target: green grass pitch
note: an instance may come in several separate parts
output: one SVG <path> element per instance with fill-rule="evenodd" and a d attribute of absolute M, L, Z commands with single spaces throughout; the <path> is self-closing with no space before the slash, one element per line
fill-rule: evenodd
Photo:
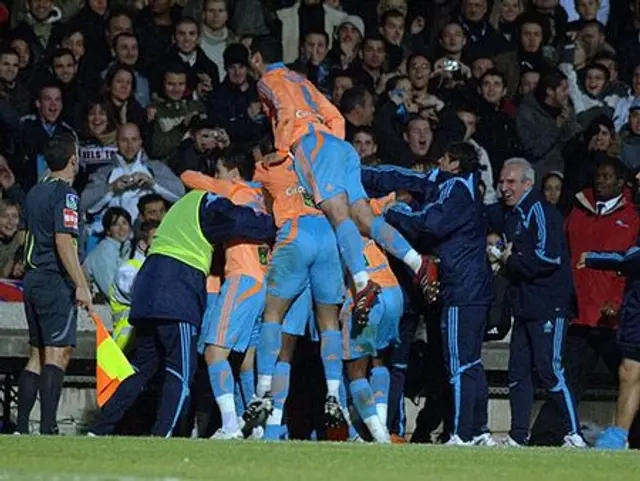
<path fill-rule="evenodd" d="M 139 481 L 143 480 L 176 481 L 190 480 L 233 481 L 271 480 L 276 481 L 408 481 L 412 480 L 463 481 L 546 481 L 550 480 L 571 481 L 607 480 L 620 481 L 640 479 L 640 452 L 619 453 L 554 449 L 453 448 L 440 446 L 348 444 L 300 442 L 273 443 L 257 442 L 222 442 L 207 440 L 124 438 L 41 437 L 4 436 L 0 438 L 0 481 Z"/>

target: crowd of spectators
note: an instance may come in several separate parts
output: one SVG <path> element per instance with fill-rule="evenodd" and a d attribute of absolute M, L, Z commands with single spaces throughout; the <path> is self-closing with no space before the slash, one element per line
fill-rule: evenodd
<path fill-rule="evenodd" d="M 635 244 L 640 224 L 635 206 L 640 168 L 640 0 L 101 0 L 3 0 L 0 9 L 0 276 L 14 278 L 22 277 L 20 210 L 25 193 L 48 173 L 40 152 L 49 138 L 69 131 L 78 136 L 82 170 L 75 186 L 81 196 L 84 267 L 97 295 L 107 296 L 119 263 L 135 255 L 137 225 L 145 221 L 160 221 L 169 206 L 186 192 L 178 176 L 187 169 L 213 173 L 218 155 L 231 146 L 249 150 L 263 147 L 272 127 L 261 109 L 246 47 L 255 36 L 272 35 L 281 38 L 285 63 L 311 80 L 339 108 L 346 120 L 347 140 L 353 143 L 365 164 L 393 164 L 423 171 L 433 167 L 452 141 L 467 141 L 478 151 L 487 206 L 499 201 L 496 185 L 505 159 L 522 156 L 532 163 L 545 198 L 567 216 L 566 229 L 573 261 L 587 250 L 623 250 Z M 570 382 L 579 384 L 578 398 L 600 355 L 615 372 L 615 331 L 625 283 L 613 273 L 574 271 L 578 314 L 569 332 L 567 360 Z M 541 439 L 555 425 L 548 409 L 538 421 Z"/>

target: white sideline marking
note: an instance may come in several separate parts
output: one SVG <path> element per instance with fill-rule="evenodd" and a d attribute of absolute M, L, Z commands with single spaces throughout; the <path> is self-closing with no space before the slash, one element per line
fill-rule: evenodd
<path fill-rule="evenodd" d="M 166 477 L 148 477 L 128 476 L 106 475 L 97 475 L 70 473 L 48 474 L 23 473 L 17 472 L 13 473 L 0 472 L 0 481 L 63 481 L 181 481 L 180 478 Z"/>

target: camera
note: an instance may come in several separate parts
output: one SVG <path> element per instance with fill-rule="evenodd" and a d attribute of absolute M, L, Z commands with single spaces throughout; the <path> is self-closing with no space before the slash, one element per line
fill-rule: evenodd
<path fill-rule="evenodd" d="M 445 59 L 444 64 L 444 70 L 448 72 L 452 72 L 457 71 L 460 69 L 460 65 L 458 61 L 449 59 Z"/>

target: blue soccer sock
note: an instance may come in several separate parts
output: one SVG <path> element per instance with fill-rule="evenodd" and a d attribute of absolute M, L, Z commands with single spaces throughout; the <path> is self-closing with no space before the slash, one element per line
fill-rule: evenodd
<path fill-rule="evenodd" d="M 422 263 L 422 259 L 420 255 L 398 231 L 384 220 L 383 216 L 377 216 L 372 223 L 371 232 L 372 239 L 386 251 L 406 264 L 415 273 L 417 273 Z"/>
<path fill-rule="evenodd" d="M 264 322 L 261 330 L 257 348 L 257 364 L 258 380 L 256 390 L 257 396 L 262 397 L 271 390 L 272 377 L 282 344 L 282 326 L 278 323 Z"/>
<path fill-rule="evenodd" d="M 354 405 L 360 416 L 368 428 L 374 439 L 378 442 L 389 442 L 389 434 L 385 427 L 381 422 L 377 414 L 375 403 L 374 395 L 370 385 L 366 378 L 353 380 L 350 384 L 350 389 Z"/>
<path fill-rule="evenodd" d="M 267 426 L 280 426 L 282 422 L 284 407 L 288 395 L 290 380 L 290 363 L 280 361 L 276 364 L 272 384 L 273 410 L 267 421 Z M 273 430 L 272 428 L 268 431 L 279 434 L 280 430 Z"/>
<path fill-rule="evenodd" d="M 255 393 L 255 375 L 253 370 L 246 371 L 240 371 L 239 375 L 239 379 L 236 383 L 236 409 L 238 414 L 243 413 L 250 402 Z"/>
<path fill-rule="evenodd" d="M 362 238 L 353 220 L 347 218 L 335 228 L 336 238 L 342 258 L 348 269 L 353 279 L 357 291 L 362 290 L 367 284 L 369 279 L 363 254 L 364 246 Z"/>
<path fill-rule="evenodd" d="M 350 415 L 348 407 L 348 401 L 346 385 L 346 380 L 344 376 L 341 379 L 339 390 L 339 399 L 340 405 L 343 409 L 348 426 L 348 431 L 349 439 L 352 440 L 358 437 L 358 433 L 353 425 Z"/>
<path fill-rule="evenodd" d="M 213 362 L 208 367 L 208 372 L 211 386 L 214 396 L 219 407 L 222 419 L 222 428 L 229 433 L 237 432 L 239 428 L 236 409 L 234 399 L 234 379 L 230 364 L 227 360 Z"/>
<path fill-rule="evenodd" d="M 374 393 L 375 402 L 378 415 L 382 423 L 386 426 L 387 422 L 388 399 L 390 386 L 390 377 L 389 370 L 383 366 L 372 368 L 370 376 L 370 384 Z"/>
<path fill-rule="evenodd" d="M 340 331 L 334 330 L 328 330 L 321 333 L 321 357 L 324 368 L 327 387 L 327 395 L 339 399 L 340 395 L 339 391 L 341 382 L 342 372 L 342 335 Z"/>

